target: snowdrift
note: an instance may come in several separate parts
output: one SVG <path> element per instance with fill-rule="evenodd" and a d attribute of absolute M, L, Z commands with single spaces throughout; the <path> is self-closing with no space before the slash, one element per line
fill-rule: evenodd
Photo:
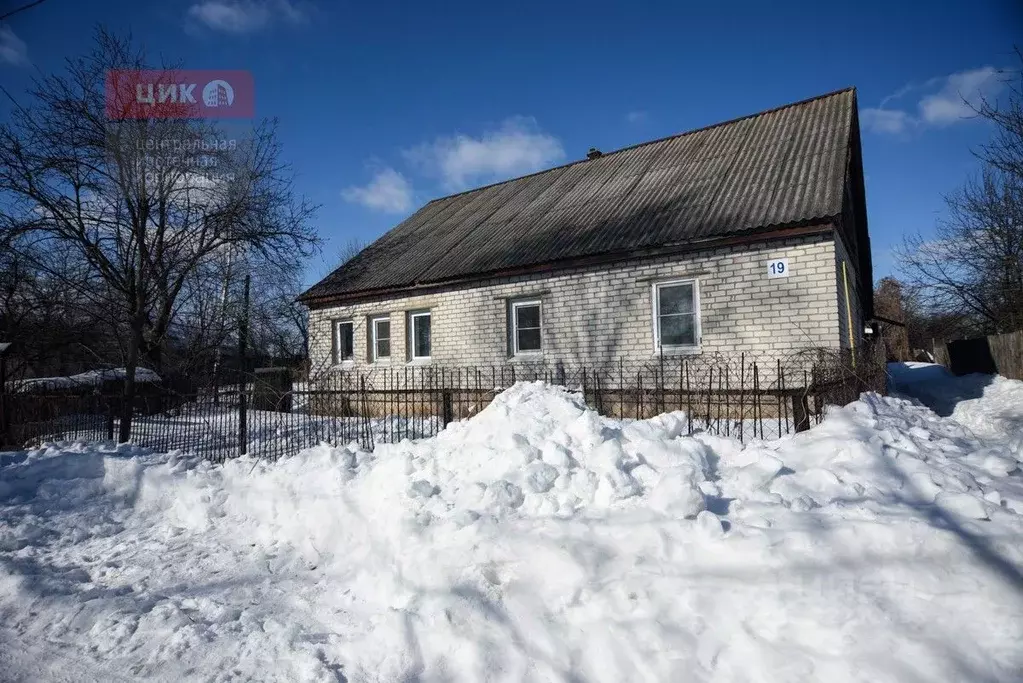
<path fill-rule="evenodd" d="M 955 421 L 977 435 L 988 439 L 1015 438 L 1023 435 L 1023 382 L 996 376 L 976 374 L 955 377 L 943 366 L 927 363 L 889 363 L 890 389 L 896 393 L 917 398 L 940 415 L 953 417 Z"/>
<path fill-rule="evenodd" d="M 380 447 L 373 453 L 321 445 L 273 465 L 241 459 L 220 467 L 190 458 L 73 443 L 4 457 L 0 466 L 0 669 L 9 680 L 160 680 L 443 681 L 804 680 L 809 681 L 1016 680 L 1023 667 L 1023 586 L 1023 436 L 1013 419 L 1023 384 L 1002 379 L 942 417 L 913 400 L 872 396 L 831 413 L 818 428 L 778 441 L 748 445 L 709 435 L 682 436 L 686 417 L 679 412 L 644 421 L 613 421 L 588 410 L 577 395 L 538 383 L 515 384 L 473 419 L 451 425 L 435 438 Z"/>

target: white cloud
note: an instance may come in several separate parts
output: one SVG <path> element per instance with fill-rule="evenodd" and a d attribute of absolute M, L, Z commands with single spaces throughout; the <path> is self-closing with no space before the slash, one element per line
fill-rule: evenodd
<path fill-rule="evenodd" d="M 906 112 L 899 110 L 889 110 L 877 108 L 868 108 L 861 111 L 861 120 L 865 128 L 881 133 L 902 133 L 912 123 L 911 118 Z"/>
<path fill-rule="evenodd" d="M 28 62 L 27 51 L 27 46 L 8 26 L 0 26 L 0 63 L 5 63 L 15 65 L 24 64 Z"/>
<path fill-rule="evenodd" d="M 898 134 L 914 128 L 946 126 L 975 116 L 974 109 L 985 99 L 993 98 L 1004 86 L 1003 76 L 1007 72 L 989 66 L 955 73 L 943 78 L 935 78 L 919 84 L 908 84 L 882 100 L 879 108 L 867 108 L 862 111 L 862 121 L 866 129 L 879 133 Z M 898 108 L 885 108 L 890 103 L 915 93 L 921 93 L 914 107 Z"/>
<path fill-rule="evenodd" d="M 981 102 L 983 98 L 989 98 L 997 93 L 1004 85 L 1000 72 L 992 67 L 985 67 L 980 69 L 953 74 L 949 77 L 940 91 L 922 98 L 918 104 L 922 120 L 929 124 L 944 125 L 975 115 L 975 109 Z"/>
<path fill-rule="evenodd" d="M 276 3 L 276 9 L 283 18 L 292 23 L 296 24 L 305 22 L 309 18 L 309 14 L 306 8 L 288 0 L 278 0 Z"/>
<path fill-rule="evenodd" d="M 392 168 L 388 167 L 378 171 L 370 182 L 364 186 L 351 186 L 341 190 L 342 197 L 347 201 L 359 204 L 371 209 L 391 213 L 403 213 L 408 211 L 412 208 L 413 198 L 413 192 L 411 184 L 401 173 Z"/>
<path fill-rule="evenodd" d="M 634 110 L 626 113 L 626 121 L 631 124 L 638 124 L 646 121 L 648 116 L 647 112 L 643 110 Z"/>
<path fill-rule="evenodd" d="M 274 19 L 279 17 L 291 23 L 302 23 L 307 17 L 306 12 L 298 5 L 289 0 L 205 0 L 191 5 L 188 11 L 188 17 L 213 30 L 236 34 L 252 33 L 266 27 Z"/>
<path fill-rule="evenodd" d="M 407 159 L 429 175 L 439 178 L 446 189 L 456 191 L 525 174 L 545 168 L 565 158 L 564 149 L 557 138 L 540 130 L 534 119 L 525 117 L 512 117 L 503 122 L 498 129 L 485 132 L 478 138 L 462 134 L 439 138 L 432 142 L 419 145 L 404 152 Z"/>

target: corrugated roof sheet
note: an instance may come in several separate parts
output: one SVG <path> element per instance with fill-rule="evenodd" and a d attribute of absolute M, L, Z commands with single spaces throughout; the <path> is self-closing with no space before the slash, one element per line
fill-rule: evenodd
<path fill-rule="evenodd" d="M 634 249 L 667 246 L 838 216 L 841 212 L 855 108 L 855 90 L 847 89 L 740 119 L 624 149 L 601 156 L 432 201 L 303 294 L 303 299 L 353 295 L 486 275 L 510 269 L 588 256 L 627 252 Z"/>

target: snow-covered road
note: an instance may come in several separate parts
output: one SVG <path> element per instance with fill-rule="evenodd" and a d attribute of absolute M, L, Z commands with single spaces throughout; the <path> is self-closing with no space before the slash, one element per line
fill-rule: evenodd
<path fill-rule="evenodd" d="M 272 465 L 243 460 L 216 467 L 190 458 L 77 443 L 3 457 L 0 466 L 0 679 L 7 681 L 231 680 L 330 681 L 1019 681 L 1023 671 L 1023 382 L 950 377 L 927 366 L 897 367 L 896 387 L 926 397 L 956 397 L 941 416 L 913 400 L 870 395 L 833 413 L 813 431 L 750 446 L 710 435 L 680 436 L 686 423 L 681 412 L 641 422 L 607 420 L 584 408 L 578 396 L 539 384 L 518 384 L 475 417 L 422 442 L 379 446 L 374 454 L 322 446 Z"/>

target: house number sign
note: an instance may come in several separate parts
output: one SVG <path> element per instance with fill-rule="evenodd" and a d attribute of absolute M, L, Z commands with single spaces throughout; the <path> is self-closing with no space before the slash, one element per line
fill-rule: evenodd
<path fill-rule="evenodd" d="M 788 258 L 770 260 L 768 263 L 768 278 L 775 278 L 788 277 L 790 273 Z"/>

